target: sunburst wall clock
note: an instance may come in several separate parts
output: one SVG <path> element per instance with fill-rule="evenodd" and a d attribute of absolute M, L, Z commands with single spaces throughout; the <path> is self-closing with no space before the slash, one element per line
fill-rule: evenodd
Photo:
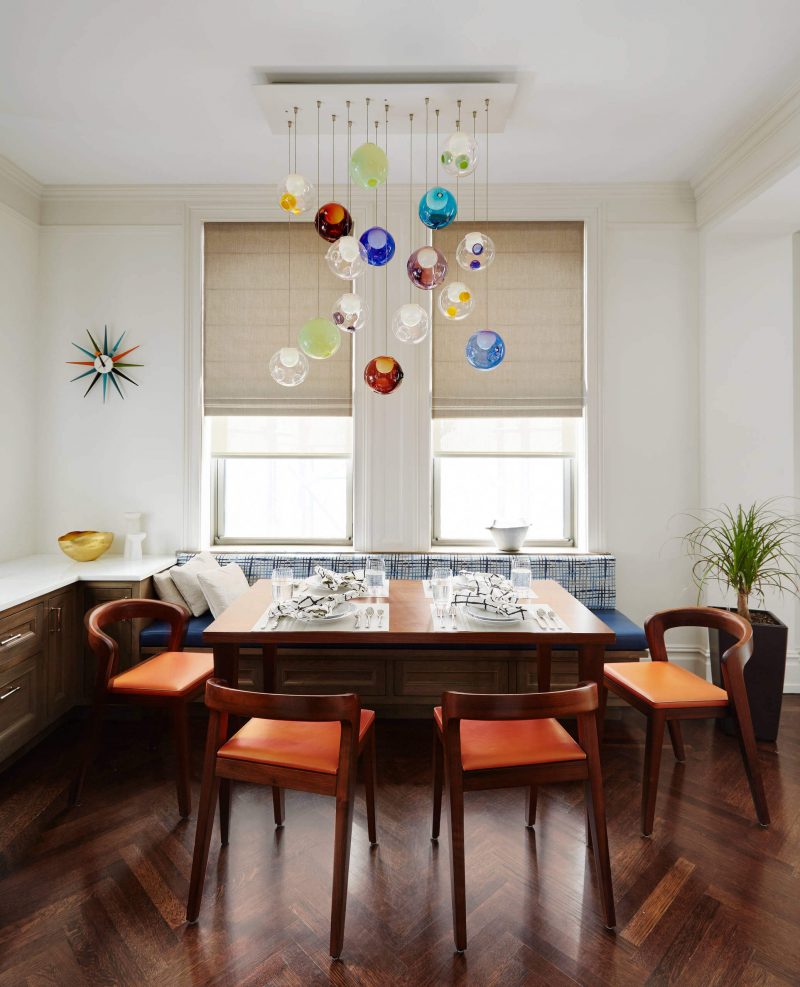
<path fill-rule="evenodd" d="M 107 326 L 104 326 L 102 348 L 87 329 L 93 352 L 76 343 L 72 344 L 90 359 L 79 361 L 66 361 L 71 365 L 83 366 L 91 368 L 73 377 L 72 382 L 94 374 L 94 376 L 84 394 L 85 398 L 98 382 L 102 381 L 103 403 L 110 391 L 109 380 L 113 385 L 120 397 L 125 399 L 118 377 L 138 387 L 138 383 L 126 374 L 121 368 L 142 367 L 141 363 L 122 362 L 124 357 L 138 349 L 138 345 L 118 353 L 125 331 L 121 334 L 114 345 L 109 348 Z"/>

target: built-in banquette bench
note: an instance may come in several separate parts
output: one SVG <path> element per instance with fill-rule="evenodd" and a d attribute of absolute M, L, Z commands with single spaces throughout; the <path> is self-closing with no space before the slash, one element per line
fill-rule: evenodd
<path fill-rule="evenodd" d="M 429 715 L 431 703 L 439 701 L 444 688 L 494 692 L 534 691 L 537 687 L 536 660 L 520 660 L 518 652 L 476 648 L 466 652 L 443 648 L 441 652 L 426 651 L 424 658 L 401 648 L 366 648 L 355 645 L 346 651 L 320 653 L 305 647 L 278 649 L 275 687 L 284 692 L 307 693 L 355 691 L 388 716 Z M 647 653 L 644 631 L 616 608 L 615 557 L 605 554 L 579 555 L 531 555 L 533 579 L 554 579 L 603 620 L 616 634 L 616 642 L 608 648 L 614 661 L 638 660 Z M 337 554 L 218 554 L 220 564 L 239 563 L 250 583 L 269 577 L 277 565 L 291 566 L 297 579 L 309 576 L 317 563 L 338 571 L 365 567 L 367 555 Z M 456 572 L 464 568 L 510 575 L 512 556 L 504 555 L 384 553 L 389 579 L 428 579 L 434 566 L 448 565 Z M 577 681 L 577 654 L 572 650 L 556 646 L 553 651 L 551 689 L 571 685 Z M 140 631 L 140 650 L 143 657 L 166 647 L 167 625 L 156 621 Z M 242 687 L 262 688 L 261 661 L 244 651 L 240 671 Z M 185 645 L 193 650 L 204 649 L 203 632 L 213 619 L 210 613 L 190 618 Z M 178 552 L 177 564 L 184 564 L 195 554 Z"/>

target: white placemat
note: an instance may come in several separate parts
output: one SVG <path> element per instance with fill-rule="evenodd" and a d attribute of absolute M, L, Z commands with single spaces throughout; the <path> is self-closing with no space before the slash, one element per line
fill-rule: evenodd
<path fill-rule="evenodd" d="M 431 603 L 430 607 L 433 629 L 438 632 L 468 631 L 517 632 L 524 626 L 539 631 L 564 631 L 569 630 L 550 607 L 541 607 L 546 611 L 553 613 L 555 621 L 559 627 L 553 626 L 552 622 L 539 617 L 536 611 L 539 607 L 526 607 L 527 615 L 524 619 L 504 621 L 487 620 L 471 615 L 462 604 L 455 607 L 457 625 L 453 628 L 453 618 L 448 612 L 444 619 L 444 627 L 440 626 L 441 622 L 436 614 L 435 604 Z"/>
<path fill-rule="evenodd" d="M 276 626 L 274 617 L 269 617 L 268 611 L 261 616 L 251 630 L 260 632 L 269 631 L 280 631 L 281 633 L 289 631 L 315 632 L 320 631 L 350 631 L 357 633 L 367 630 L 366 609 L 371 606 L 374 612 L 370 622 L 369 632 L 389 631 L 390 617 L 390 608 L 388 604 L 379 606 L 364 602 L 352 601 L 356 609 L 353 614 L 336 620 L 314 619 L 301 619 L 293 617 L 281 617 Z M 384 612 L 379 623 L 378 609 Z M 355 627 L 357 613 L 359 626 Z"/>

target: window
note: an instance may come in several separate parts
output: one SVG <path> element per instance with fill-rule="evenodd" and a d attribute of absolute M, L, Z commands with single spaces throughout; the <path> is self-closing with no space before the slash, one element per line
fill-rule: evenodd
<path fill-rule="evenodd" d="M 582 419 L 512 418 L 448 419 L 433 420 L 433 539 L 436 544 L 493 544 L 486 529 L 495 520 L 510 524 L 519 519 L 530 522 L 527 544 L 558 546 L 574 545 L 575 541 L 577 486 L 576 464 L 580 459 Z"/>
<path fill-rule="evenodd" d="M 351 462 L 352 436 L 351 419 L 343 417 L 237 417 L 211 418 L 212 454 L 212 480 L 215 543 L 351 544 L 352 538 Z"/>

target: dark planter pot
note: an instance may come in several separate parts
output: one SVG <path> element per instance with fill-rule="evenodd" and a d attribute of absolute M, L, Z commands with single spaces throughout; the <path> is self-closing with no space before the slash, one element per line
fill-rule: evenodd
<path fill-rule="evenodd" d="M 774 742 L 777 738 L 782 704 L 787 649 L 788 627 L 771 614 L 775 624 L 753 623 L 753 653 L 744 670 L 744 677 L 749 701 L 755 736 L 758 740 Z M 735 643 L 734 638 L 724 632 L 709 629 L 711 669 L 713 682 L 722 687 L 722 677 L 720 667 L 720 656 Z M 735 729 L 732 718 L 726 718 L 718 722 L 725 733 L 733 736 Z"/>

